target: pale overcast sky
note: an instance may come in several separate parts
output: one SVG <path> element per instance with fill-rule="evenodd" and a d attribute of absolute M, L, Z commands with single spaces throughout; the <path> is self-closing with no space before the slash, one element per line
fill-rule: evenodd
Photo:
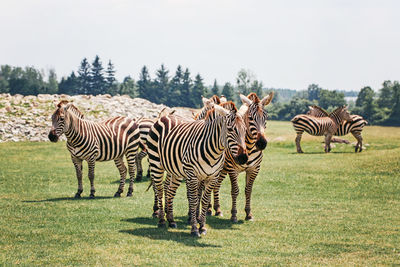
<path fill-rule="evenodd" d="M 81 60 L 86 56 L 91 62 L 95 55 L 99 55 L 105 66 L 110 58 L 116 67 L 118 80 L 129 74 L 137 80 L 142 66 L 147 65 L 153 78 L 157 69 L 163 62 L 173 75 L 178 64 L 189 68 L 193 76 L 199 72 L 209 85 L 216 78 L 220 84 L 227 81 L 234 82 L 240 68 L 250 69 L 266 87 L 305 89 L 310 83 L 317 83 L 324 88 L 331 89 L 358 90 L 367 84 L 377 90 L 385 79 L 400 80 L 400 1 L 391 0 L 314 0 L 244 1 L 226 0 L 91 0 L 70 0 L 66 1 L 48 0 L 0 0 L 0 63 L 21 66 L 31 65 L 43 69 L 55 68 L 59 78 L 78 68 Z"/>

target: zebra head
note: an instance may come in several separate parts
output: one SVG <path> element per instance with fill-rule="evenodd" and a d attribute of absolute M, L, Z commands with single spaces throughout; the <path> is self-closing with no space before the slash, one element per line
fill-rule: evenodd
<path fill-rule="evenodd" d="M 342 121 L 346 121 L 351 122 L 353 121 L 352 117 L 349 112 L 347 108 L 347 106 L 342 106 L 333 111 L 329 116 L 330 117 L 336 121 L 339 125 Z"/>
<path fill-rule="evenodd" d="M 307 115 L 317 117 L 327 117 L 329 116 L 328 112 L 327 112 L 322 108 L 318 106 L 314 105 L 313 106 L 309 106 L 309 111 L 305 114 Z"/>
<path fill-rule="evenodd" d="M 79 118 L 83 118 L 83 114 L 71 103 L 70 103 L 66 100 L 62 100 L 56 105 L 56 109 L 51 118 L 52 118 L 52 126 L 50 131 L 48 135 L 49 140 L 52 142 L 57 142 L 60 136 L 65 132 L 67 123 L 66 124 L 67 118 L 67 114 L 69 110 Z"/>
<path fill-rule="evenodd" d="M 239 113 L 235 105 L 232 101 L 227 101 L 229 102 L 224 102 L 220 104 L 220 106 L 230 111 L 227 117 L 227 136 L 228 148 L 236 163 L 241 165 L 247 163 L 248 159 L 248 155 L 245 141 L 246 135 L 246 125 L 242 117 Z"/>
<path fill-rule="evenodd" d="M 240 95 L 241 100 L 245 107 L 240 111 L 243 111 L 243 114 L 247 128 L 247 134 L 250 140 L 250 142 L 254 140 L 255 141 L 255 145 L 258 150 L 262 150 L 266 148 L 267 144 L 267 140 L 265 136 L 265 130 L 268 114 L 264 107 L 270 103 L 274 95 L 272 91 L 269 95 L 260 100 L 258 96 L 254 93 L 249 94 L 247 97 L 241 94 Z"/>

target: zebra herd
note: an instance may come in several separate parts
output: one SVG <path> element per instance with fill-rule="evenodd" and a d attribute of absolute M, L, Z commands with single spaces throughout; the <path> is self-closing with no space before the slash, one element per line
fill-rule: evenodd
<path fill-rule="evenodd" d="M 149 166 L 148 170 L 154 192 L 153 214 L 159 218 L 158 226 L 163 227 L 168 220 L 168 227 L 177 228 L 173 213 L 173 202 L 177 189 L 182 182 L 186 181 L 189 210 L 188 214 L 192 235 L 198 237 L 206 234 L 206 215 L 211 215 L 213 206 L 216 216 L 222 216 L 219 199 L 219 192 L 223 179 L 229 174 L 231 185 L 231 195 L 232 199 L 231 220 L 237 223 L 237 197 L 239 192 L 238 177 L 241 172 L 245 172 L 246 178 L 245 194 L 246 198 L 245 208 L 246 220 L 252 220 L 251 199 L 253 184 L 260 170 L 264 150 L 268 144 L 264 133 L 268 116 L 265 108 L 274 97 L 273 92 L 261 99 L 254 92 L 246 96 L 240 95 L 242 104 L 239 109 L 224 97 L 213 96 L 209 99 L 203 97 L 203 108 L 193 119 L 162 111 L 157 119 L 142 118 L 135 120 L 120 116 L 101 122 L 95 122 L 85 119 L 83 114 L 71 103 L 64 100 L 57 104 L 56 109 L 52 116 L 52 125 L 48 138 L 55 143 L 63 133 L 67 139 L 67 147 L 76 170 L 78 190 L 74 198 L 80 198 L 83 191 L 82 180 L 82 160 L 88 161 L 89 177 L 91 186 L 90 199 L 95 197 L 94 176 L 95 162 L 113 160 L 120 173 L 120 181 L 118 189 L 114 196 L 119 197 L 123 192 L 128 169 L 130 180 L 127 196 L 132 196 L 135 168 L 137 171 L 136 181 L 143 177 L 142 159 L 148 155 Z M 311 106 L 308 114 L 297 115 L 291 120 L 297 134 L 296 141 L 297 151 L 301 154 L 300 140 L 304 131 L 312 135 L 325 135 L 325 152 L 330 152 L 330 144 L 333 135 L 341 136 L 350 132 L 357 138 L 356 152 L 362 150 L 362 142 L 361 131 L 367 122 L 357 115 L 350 115 L 346 107 L 341 107 L 329 114 L 318 106 Z M 124 165 L 124 157 L 126 157 L 128 168 Z M 214 199 L 212 206 L 211 201 L 212 195 Z"/>

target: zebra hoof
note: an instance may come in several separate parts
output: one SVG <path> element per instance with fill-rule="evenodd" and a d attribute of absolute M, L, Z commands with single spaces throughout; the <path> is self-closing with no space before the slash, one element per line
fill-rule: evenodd
<path fill-rule="evenodd" d="M 231 218 L 231 222 L 235 223 L 239 222 L 238 221 L 236 216 L 232 216 Z"/>
<path fill-rule="evenodd" d="M 253 221 L 253 216 L 251 215 L 249 215 L 245 217 L 245 220 L 248 221 Z"/>
<path fill-rule="evenodd" d="M 152 215 L 153 218 L 158 218 L 158 211 L 154 211 Z"/>
<path fill-rule="evenodd" d="M 207 229 L 205 228 L 200 228 L 200 234 L 202 235 L 206 235 L 207 233 Z"/>
<path fill-rule="evenodd" d="M 77 199 L 81 198 L 81 194 L 80 193 L 76 193 L 74 197 L 76 199 Z"/>
<path fill-rule="evenodd" d="M 159 227 L 157 228 L 165 228 L 166 224 L 165 221 L 161 221 L 163 222 L 159 222 L 157 226 Z"/>
<path fill-rule="evenodd" d="M 127 195 L 127 197 L 132 197 L 133 196 L 132 192 L 128 192 Z"/>
<path fill-rule="evenodd" d="M 169 222 L 169 228 L 177 228 L 177 223 L 175 222 Z"/>
<path fill-rule="evenodd" d="M 216 211 L 215 214 L 215 216 L 219 217 L 223 217 L 223 215 L 222 211 Z"/>
<path fill-rule="evenodd" d="M 212 215 L 212 211 L 211 210 L 207 210 L 206 214 L 207 216 L 211 216 Z"/>
<path fill-rule="evenodd" d="M 95 195 L 94 194 L 90 194 L 89 198 L 92 199 L 96 198 L 95 197 Z"/>
<path fill-rule="evenodd" d="M 191 234 L 191 236 L 198 238 L 201 237 L 201 236 L 198 230 L 194 231 L 192 231 Z"/>
<path fill-rule="evenodd" d="M 116 192 L 114 195 L 114 197 L 121 197 L 121 193 L 120 192 Z"/>

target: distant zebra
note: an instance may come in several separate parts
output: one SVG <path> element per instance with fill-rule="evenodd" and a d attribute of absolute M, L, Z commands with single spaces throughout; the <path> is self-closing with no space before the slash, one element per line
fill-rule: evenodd
<path fill-rule="evenodd" d="M 140 135 L 139 146 L 142 150 L 138 153 L 137 154 L 136 158 L 137 172 L 136 177 L 136 181 L 141 181 L 143 176 L 143 172 L 142 161 L 147 155 L 147 145 L 146 143 L 147 137 L 151 127 L 152 127 L 156 120 L 156 118 L 152 119 L 145 118 L 141 118 L 135 122 L 138 124 Z M 150 168 L 148 168 L 147 177 L 150 178 Z"/>
<path fill-rule="evenodd" d="M 199 236 L 206 233 L 205 222 L 205 217 L 210 195 L 224 162 L 224 152 L 226 148 L 232 150 L 238 159 L 245 160 L 247 155 L 236 154 L 245 151 L 244 144 L 244 139 L 240 140 L 236 137 L 230 141 L 227 133 L 235 131 L 236 114 L 212 103 L 207 99 L 202 100 L 206 107 L 214 106 L 207 114 L 204 120 L 183 122 L 181 117 L 170 115 L 162 117 L 154 124 L 150 131 L 147 144 L 152 178 L 157 188 L 157 193 L 159 213 L 159 226 L 165 225 L 163 202 L 163 187 L 162 182 L 164 171 L 166 170 L 171 179 L 167 188 L 166 205 L 167 218 L 170 227 L 177 227 L 173 217 L 172 203 L 174 192 L 184 178 L 186 178 L 192 227 L 191 232 L 192 236 Z M 199 203 L 199 184 L 203 180 L 205 188 L 201 200 L 201 211 L 197 219 L 196 213 Z M 200 222 L 200 232 L 196 225 Z"/>
<path fill-rule="evenodd" d="M 297 135 L 295 140 L 298 153 L 303 153 L 300 144 L 301 138 L 304 131 L 311 135 L 318 136 L 325 135 L 325 153 L 330 152 L 331 148 L 330 145 L 331 139 L 333 135 L 338 129 L 340 125 L 343 121 L 352 121 L 351 115 L 348 113 L 347 107 L 343 106 L 343 107 L 338 108 L 334 111 L 327 117 L 317 117 L 304 114 L 298 115 L 294 117 L 291 121 L 295 130 Z"/>
<path fill-rule="evenodd" d="M 270 103 L 273 98 L 274 93 L 272 91 L 269 95 L 260 100 L 258 96 L 254 93 L 249 94 L 248 96 L 240 95 L 243 104 L 238 113 L 243 117 L 246 126 L 246 137 L 245 142 L 248 155 L 248 161 L 244 164 L 237 161 L 232 157 L 231 151 L 226 151 L 225 161 L 223 169 L 219 177 L 216 185 L 214 189 L 214 208 L 216 216 L 222 216 L 222 212 L 220 208 L 219 192 L 222 182 L 228 173 L 229 174 L 231 185 L 232 208 L 231 211 L 231 221 L 237 222 L 237 199 L 239 192 L 238 179 L 240 172 L 246 172 L 246 185 L 245 190 L 246 202 L 245 206 L 246 220 L 252 220 L 253 216 L 251 212 L 251 196 L 253 184 L 259 172 L 263 156 L 263 151 L 267 145 L 267 141 L 265 137 L 265 129 L 268 116 L 267 111 L 263 108 Z M 211 214 L 211 205 L 210 203 L 208 214 Z"/>
<path fill-rule="evenodd" d="M 342 136 L 346 135 L 350 133 L 356 138 L 357 142 L 356 146 L 355 147 L 355 152 L 361 152 L 362 150 L 362 145 L 363 139 L 361 133 L 363 129 L 363 128 L 368 122 L 362 117 L 358 115 L 351 115 L 352 121 L 343 121 L 339 126 L 337 130 L 334 134 L 336 136 Z M 310 106 L 309 109 L 311 109 L 307 113 L 308 115 L 318 117 L 327 117 L 330 115 L 325 110 L 318 106 Z M 332 141 L 333 143 L 333 139 L 332 137 Z"/>
<path fill-rule="evenodd" d="M 115 163 L 120 173 L 120 184 L 118 190 L 114 196 L 118 198 L 123 191 L 127 170 L 123 161 L 123 156 L 126 156 L 128 164 L 130 178 L 130 184 L 127 196 L 132 196 L 133 188 L 133 180 L 135 172 L 135 158 L 137 153 L 139 142 L 139 129 L 136 122 L 126 117 L 116 117 L 100 123 L 94 122 L 84 119 L 82 114 L 73 104 L 66 101 L 61 101 L 52 116 L 52 126 L 48 136 L 51 142 L 57 142 L 61 135 L 65 134 L 67 141 L 67 148 L 71 154 L 71 158 L 76 170 L 76 174 L 78 182 L 78 190 L 74 198 L 80 198 L 83 191 L 82 180 L 82 160 L 88 161 L 88 175 L 91 185 L 90 198 L 94 198 L 95 191 L 94 182 L 94 170 L 96 161 L 103 161 L 114 160 Z"/>

